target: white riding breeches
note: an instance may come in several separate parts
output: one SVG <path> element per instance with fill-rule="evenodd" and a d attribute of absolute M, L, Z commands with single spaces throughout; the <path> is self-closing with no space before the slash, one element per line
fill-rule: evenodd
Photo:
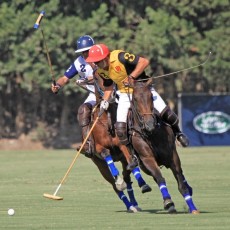
<path fill-rule="evenodd" d="M 126 124 L 127 120 L 128 111 L 130 107 L 130 102 L 132 99 L 132 94 L 122 93 L 120 93 L 119 98 L 117 110 L 117 122 L 125 122 Z"/>
<path fill-rule="evenodd" d="M 153 97 L 154 107 L 160 114 L 162 112 L 166 106 L 166 104 L 159 94 L 158 94 L 154 88 L 152 86 L 151 91 Z"/>
<path fill-rule="evenodd" d="M 127 122 L 127 119 L 128 111 L 130 107 L 130 102 L 132 99 L 132 94 L 122 93 L 120 93 L 120 96 L 118 104 L 117 113 L 117 122 Z M 152 88 L 151 91 L 153 99 L 154 105 L 154 107 L 160 114 L 166 106 L 165 102 L 163 100 L 160 95 L 156 92 L 154 88 Z"/>
<path fill-rule="evenodd" d="M 96 97 L 94 93 L 89 93 L 89 94 L 85 101 L 83 102 L 86 103 L 90 103 L 93 107 L 96 103 Z"/>

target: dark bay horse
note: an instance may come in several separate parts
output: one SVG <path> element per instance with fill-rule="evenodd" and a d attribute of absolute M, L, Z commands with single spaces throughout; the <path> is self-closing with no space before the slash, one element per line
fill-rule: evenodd
<path fill-rule="evenodd" d="M 151 90 L 151 85 L 152 81 L 151 79 L 147 81 L 134 81 L 134 87 L 131 106 L 132 110 L 132 120 L 129 121 L 131 129 L 131 138 L 132 144 L 140 160 L 140 166 L 143 171 L 154 178 L 155 182 L 157 183 L 162 195 L 164 202 L 164 208 L 170 212 L 176 212 L 175 207 L 167 188 L 165 180 L 163 177 L 159 166 L 165 166 L 166 168 L 170 168 L 178 184 L 178 189 L 184 198 L 190 213 L 195 214 L 199 213 L 193 202 L 192 195 L 192 189 L 187 182 L 183 174 L 181 163 L 176 147 L 174 134 L 170 126 L 162 122 L 159 117 L 154 112 L 154 107 Z"/>
<path fill-rule="evenodd" d="M 112 103 L 109 107 L 108 111 L 104 111 L 99 118 L 91 134 L 91 138 L 94 146 L 92 160 L 99 170 L 101 174 L 112 186 L 114 190 L 118 196 L 123 202 L 127 208 L 128 212 L 136 212 L 141 210 L 138 206 L 138 204 L 135 198 L 130 175 L 131 171 L 126 169 L 128 164 L 126 159 L 124 150 L 120 144 L 114 128 L 113 116 L 116 114 L 116 104 Z M 151 191 L 151 187 L 148 186 L 142 177 L 139 167 L 137 167 L 132 170 L 132 173 L 137 181 L 142 193 L 149 192 Z M 99 113 L 100 112 L 96 105 L 93 111 L 91 120 L 92 125 L 97 118 Z M 114 162 L 118 161 L 122 163 L 122 178 Z M 123 190 L 127 188 L 128 198 L 123 191 Z"/>

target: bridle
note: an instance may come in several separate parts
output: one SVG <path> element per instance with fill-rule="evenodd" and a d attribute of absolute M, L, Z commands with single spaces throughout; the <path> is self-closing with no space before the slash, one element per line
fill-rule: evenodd
<path fill-rule="evenodd" d="M 138 108 L 138 106 L 136 102 L 133 97 L 131 101 L 130 95 L 127 91 L 129 99 L 130 100 L 131 108 L 133 116 L 133 117 L 136 121 L 138 125 L 137 125 L 138 127 L 134 126 L 133 127 L 135 130 L 141 132 L 141 135 L 144 135 L 146 132 L 144 118 L 145 116 L 150 115 L 153 117 L 154 117 L 154 111 L 148 112 L 139 112 L 137 108 Z M 148 83 L 142 81 L 141 83 L 139 82 L 137 87 L 143 88 L 149 85 Z M 138 128 L 139 126 L 139 129 L 141 130 L 138 130 Z M 135 86 L 134 87 L 135 89 Z"/>

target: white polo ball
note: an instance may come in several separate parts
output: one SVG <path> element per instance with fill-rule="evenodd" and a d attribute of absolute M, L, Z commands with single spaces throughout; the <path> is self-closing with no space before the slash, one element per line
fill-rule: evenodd
<path fill-rule="evenodd" d="M 15 213 L 14 209 L 8 209 L 8 215 L 13 216 Z"/>

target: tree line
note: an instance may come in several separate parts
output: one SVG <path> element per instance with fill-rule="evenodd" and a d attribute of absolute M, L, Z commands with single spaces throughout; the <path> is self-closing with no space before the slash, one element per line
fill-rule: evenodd
<path fill-rule="evenodd" d="M 230 27 L 228 1 L 208 0 L 158 0 L 154 1 L 146 0 L 132 1 L 112 0 L 108 1 L 72 0 L 67 1 L 63 0 L 32 1 L 28 0 L 5 0 L 0 2 L 0 122 L 0 138 L 17 138 L 22 134 L 33 134 L 33 138 L 41 140 L 48 146 L 59 146 L 60 140 L 67 143 L 71 139 L 75 140 L 79 138 L 79 133 L 76 118 L 76 111 L 86 95 L 84 91 L 75 85 L 73 81 L 57 95 L 53 95 L 50 90 L 52 80 L 46 56 L 45 44 L 41 32 L 42 28 L 48 47 L 54 73 L 56 78 L 60 77 L 75 59 L 76 40 L 81 36 L 87 34 L 93 37 L 96 43 L 106 43 L 110 49 L 123 49 L 149 58 L 151 64 L 147 71 L 150 76 L 157 76 L 197 65 L 203 62 L 211 50 L 212 56 L 206 64 L 198 68 L 155 80 L 155 87 L 165 100 L 176 110 L 178 92 L 187 93 L 193 92 L 211 93 L 216 92 L 225 93 L 230 91 L 230 83 L 228 79 L 229 65 L 229 41 Z M 32 28 L 41 10 L 45 10 L 46 14 L 38 31 Z"/>

